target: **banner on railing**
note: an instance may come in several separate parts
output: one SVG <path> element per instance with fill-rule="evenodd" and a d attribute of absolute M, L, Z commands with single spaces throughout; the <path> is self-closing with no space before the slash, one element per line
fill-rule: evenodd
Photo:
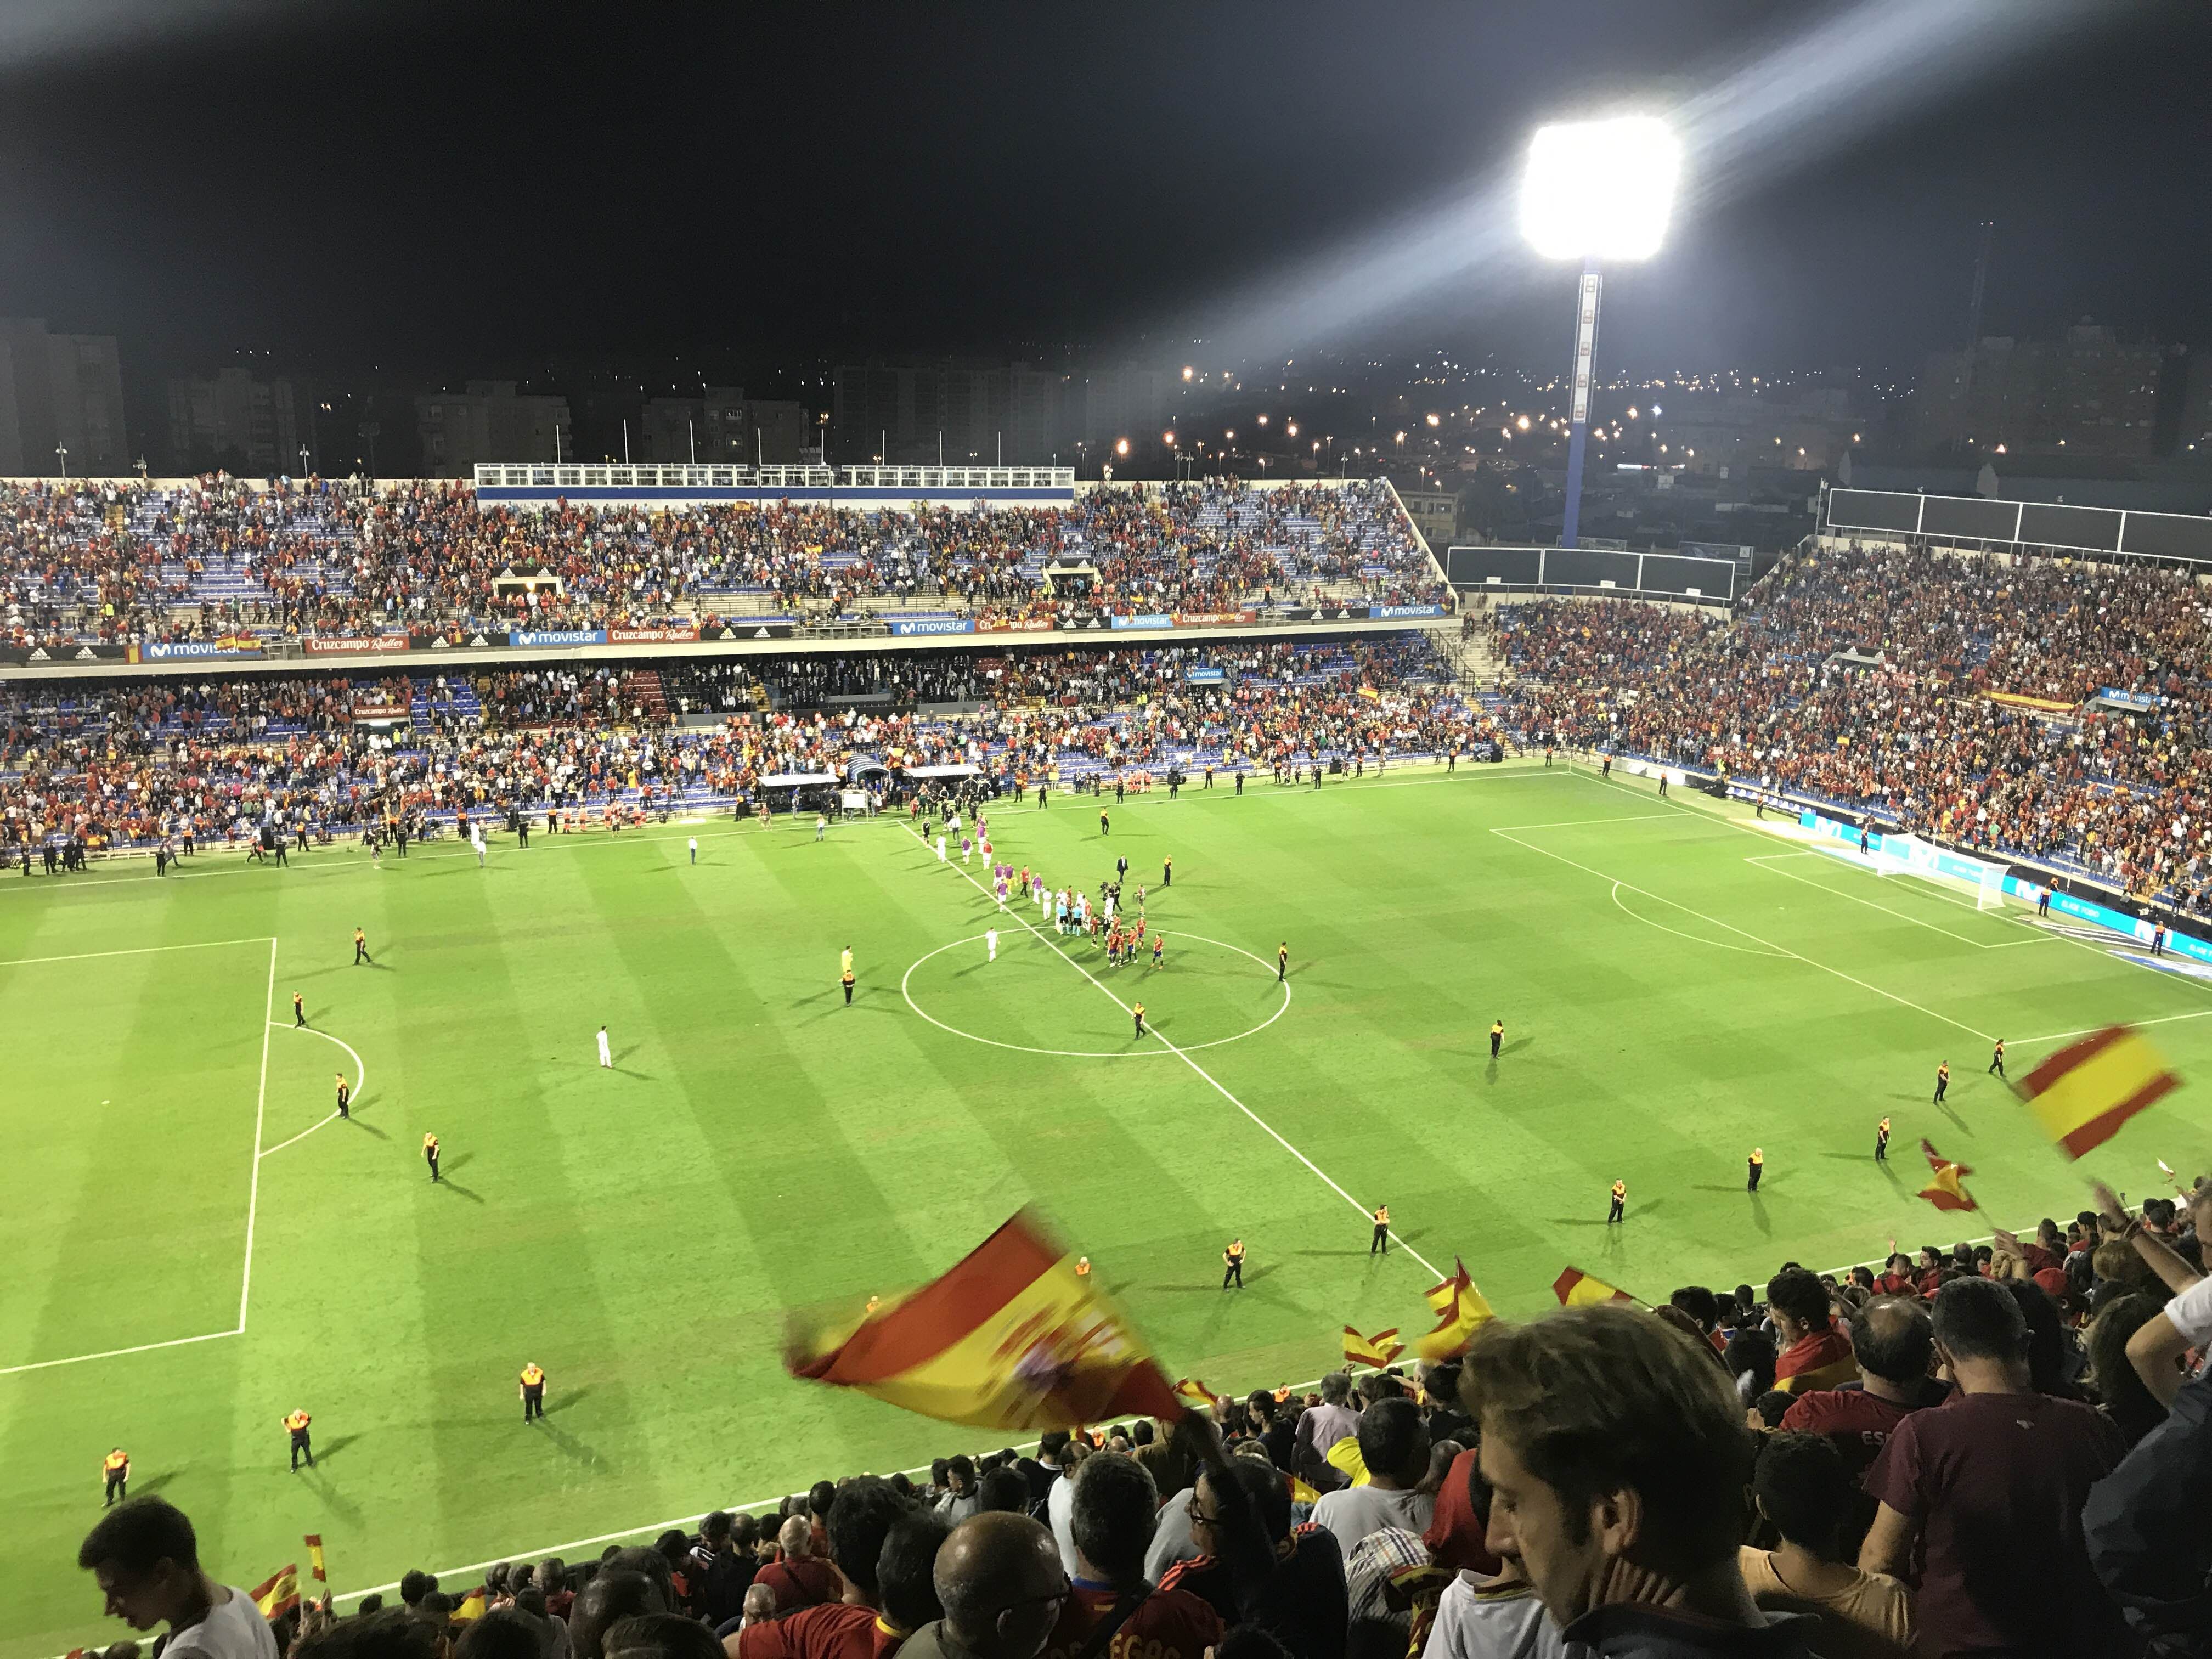
<path fill-rule="evenodd" d="M 354 638 L 323 637 L 306 637 L 300 641 L 304 650 L 309 655 L 381 653 L 400 653 L 414 648 L 413 636 L 406 634 L 390 634 Z"/>
<path fill-rule="evenodd" d="M 1436 617 L 1447 614 L 1441 605 L 1428 604 L 1425 605 L 1402 605 L 1370 606 L 1368 613 L 1371 619 L 1386 619 Z"/>
<path fill-rule="evenodd" d="M 1175 625 L 1175 617 L 1165 614 L 1146 614 L 1134 616 L 1115 616 L 1110 618 L 1110 628 L 1115 630 L 1138 629 L 1170 629 Z"/>
<path fill-rule="evenodd" d="M 1177 627 L 1240 625 L 1252 623 L 1256 620 L 1256 612 L 1246 610 L 1237 611 L 1179 612 L 1173 615 L 1173 624 Z"/>
<path fill-rule="evenodd" d="M 258 641 L 246 645 L 227 639 L 206 641 L 152 642 L 129 647 L 129 660 L 143 662 L 218 659 L 230 659 L 262 658 L 267 654 Z"/>
<path fill-rule="evenodd" d="M 891 633 L 896 637 L 973 634 L 976 625 L 970 619 L 926 619 L 903 620 L 886 619 Z"/>
<path fill-rule="evenodd" d="M 606 641 L 611 644 L 654 644 L 697 641 L 701 636 L 700 628 L 695 625 L 639 628 L 609 628 L 606 631 Z"/>
<path fill-rule="evenodd" d="M 597 646 L 608 643 L 606 629 L 582 629 L 515 630 L 508 633 L 507 643 L 513 647 L 531 648 Z"/>

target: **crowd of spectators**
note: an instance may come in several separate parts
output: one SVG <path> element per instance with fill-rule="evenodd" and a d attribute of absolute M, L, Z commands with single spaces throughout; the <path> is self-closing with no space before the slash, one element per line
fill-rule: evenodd
<path fill-rule="evenodd" d="M 343 836 L 402 821 L 434 827 L 467 811 L 498 823 L 520 812 L 750 809 L 774 775 L 867 775 L 895 791 L 908 768 L 971 763 L 994 793 L 1105 773 L 1277 770 L 1339 761 L 1355 769 L 1408 755 L 1473 754 L 1493 736 L 1489 716 L 1466 703 L 1425 638 L 1416 634 L 1325 644 L 1225 641 L 1217 647 L 1114 647 L 1029 654 L 753 658 L 673 665 L 538 668 L 422 679 L 289 677 L 83 689 L 11 682 L 0 705 L 0 851 L 27 872 L 33 848 L 58 840 L 98 851 L 172 842 L 179 851 L 233 842 L 272 824 L 281 836 Z"/>
<path fill-rule="evenodd" d="M 2195 1374 L 2212 1328 L 2201 1240 L 2212 1228 L 2212 1180 L 2130 1216 L 2107 1188 L 2073 1221 L 1822 1276 L 1787 1262 L 1757 1292 L 1683 1286 L 1662 1307 L 1587 1306 L 1480 1328 L 1463 1358 L 1221 1401 L 1172 1425 L 1140 1421 L 1045 1434 L 1035 1448 L 939 1458 L 927 1474 L 823 1480 L 763 1516 L 724 1510 L 592 1561 L 507 1561 L 460 1585 L 416 1571 L 348 1617 L 313 1601 L 267 1624 L 244 1589 L 223 1586 L 200 1561 L 189 1521 L 161 1498 L 133 1499 L 102 1517 L 79 1552 L 112 1613 L 143 1632 L 167 1623 L 173 1659 L 811 1659 L 1041 1658 L 1537 1659 L 1540 1656 L 1820 1656 L 1829 1659 L 1981 1655 L 2116 1659 L 2212 1652 L 2211 1556 L 2200 1476 L 2212 1455 L 2212 1379 Z"/>
<path fill-rule="evenodd" d="M 1361 482 L 1260 492 L 1233 480 L 1090 490 L 1066 507 L 866 511 L 783 502 L 664 509 L 564 503 L 544 511 L 480 507 L 468 483 L 422 481 L 377 486 L 313 479 L 258 486 L 216 476 L 181 489 L 95 480 L 0 484 L 0 643 L 46 646 L 411 631 L 455 636 L 482 628 L 649 628 L 731 620 L 759 614 L 839 616 L 866 603 L 933 601 L 989 621 L 1213 611 L 1352 593 L 1381 603 L 1436 602 L 1445 596 L 1437 571 L 1385 486 Z M 1048 564 L 1071 572 L 1063 587 L 1045 580 Z"/>
<path fill-rule="evenodd" d="M 1760 781 L 1924 834 L 2010 855 L 2072 865 L 2143 900 L 2212 916 L 2212 593 L 2186 576 L 2155 568 L 1856 548 L 1790 554 L 1755 590 L 1735 621 L 1632 602 L 1585 600 L 1500 606 L 1492 615 L 1515 724 L 1532 741 L 1605 750 Z"/>

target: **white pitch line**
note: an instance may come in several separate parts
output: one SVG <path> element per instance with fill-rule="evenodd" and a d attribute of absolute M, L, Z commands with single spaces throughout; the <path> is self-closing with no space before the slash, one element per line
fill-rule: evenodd
<path fill-rule="evenodd" d="M 1607 817 L 1508 826 L 1503 828 L 1516 831 L 1524 831 L 1574 827 L 1590 827 L 1631 822 L 1649 821 L 1662 818 L 1672 819 L 1679 816 L 1673 812 L 1620 815 Z"/>
<path fill-rule="evenodd" d="M 0 1376 L 14 1375 L 91 1361 L 137 1354 L 238 1336 L 242 1333 L 237 1329 L 228 1330 L 45 1361 L 29 1363 L 0 1368 Z"/>
<path fill-rule="evenodd" d="M 1188 1067 L 1364 1217 L 1371 1218 L 1373 1212 L 1348 1193 L 1316 1164 L 1240 1100 L 1186 1052 L 1154 1029 L 1147 1033 L 1183 1061 Z M 1008 914 L 1127 1013 L 1133 1012 L 1115 993 L 1073 956 L 1058 946 L 1016 908 L 1008 906 Z M 1393 1230 L 1389 1237 L 1397 1240 L 1405 1252 L 1442 1280 L 1446 1276 Z M 992 899 L 991 892 L 964 869 L 955 866 L 955 872 L 987 899 Z M 914 831 L 916 841 L 927 848 L 926 838 Z"/>
<path fill-rule="evenodd" d="M 0 968 L 82 960 L 99 959 L 179 951 L 214 948 L 270 942 L 269 935 L 234 939 L 130 948 L 112 951 L 77 953 L 0 961 Z"/>
<path fill-rule="evenodd" d="M 1987 1042 L 1995 1041 L 1988 1034 L 1844 972 L 1658 894 L 1537 845 L 1522 841 L 1504 830 L 1492 830 L 1515 845 L 1565 864 L 1628 890 L 1674 908 L 1764 946 L 1776 954 L 1791 958 Z"/>
<path fill-rule="evenodd" d="M 276 1024 L 271 1018 L 276 965 L 277 940 L 272 937 L 270 940 L 270 956 L 267 986 L 264 999 L 264 1026 L 254 1139 L 255 1152 L 252 1169 L 238 1330 L 242 1333 L 246 1329 L 258 1208 L 258 1175 L 265 1114 L 266 1085 L 270 1032 Z"/>
<path fill-rule="evenodd" d="M 2014 1040 L 2014 1046 L 2028 1046 L 2090 1035 L 2107 1028 L 2100 1026 Z M 2132 1026 L 2147 1026 L 2212 1017 L 2212 1008 L 2187 1012 L 2124 1022 Z"/>
<path fill-rule="evenodd" d="M 1978 949 L 2000 949 L 2049 942 L 2049 935 L 2037 933 L 2027 938 L 1991 944 L 1976 940 L 1927 921 L 1794 873 L 1770 867 L 1770 857 L 1753 854 L 1743 860 L 1771 874 L 1798 882 L 1839 898 L 1877 910 L 1884 914 L 1937 933 L 1957 942 Z M 1796 854 L 1781 854 L 1775 857 L 1785 857 Z"/>
<path fill-rule="evenodd" d="M 276 1028 L 304 1030 L 338 1046 L 352 1057 L 356 1068 L 356 1079 L 351 1098 L 352 1103 L 357 1106 L 365 1094 L 366 1071 L 365 1065 L 357 1051 L 342 1039 L 313 1027 L 285 1027 L 283 1023 L 271 1020 L 270 1025 Z M 337 1118 L 338 1113 L 333 1109 L 325 1117 L 284 1141 L 259 1151 L 257 1157 L 265 1158 L 301 1140 Z"/>

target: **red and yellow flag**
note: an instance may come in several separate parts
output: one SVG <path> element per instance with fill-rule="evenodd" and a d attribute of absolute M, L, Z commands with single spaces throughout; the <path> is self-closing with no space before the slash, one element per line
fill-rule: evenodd
<path fill-rule="evenodd" d="M 252 1598 L 265 1619 L 273 1621 L 299 1606 L 298 1566 L 295 1563 L 287 1565 L 252 1592 Z"/>
<path fill-rule="evenodd" d="M 306 1534 L 303 1539 L 308 1559 L 310 1575 L 315 1581 L 327 1583 L 323 1540 L 319 1534 Z"/>
<path fill-rule="evenodd" d="M 1917 1194 L 1942 1211 L 1973 1211 L 1979 1206 L 1964 1185 L 1964 1180 L 1973 1173 L 1972 1168 L 1942 1158 L 1924 1138 L 1920 1145 L 1932 1171 L 1931 1182 Z"/>
<path fill-rule="evenodd" d="M 2069 1158 L 2077 1158 L 2111 1138 L 2123 1123 L 2177 1087 L 2180 1082 L 2151 1044 L 2134 1028 L 2115 1024 L 2069 1046 L 2042 1060 L 2014 1086 L 2045 1133 Z"/>
<path fill-rule="evenodd" d="M 1194 1378 L 1182 1378 L 1174 1382 L 1175 1395 L 1193 1408 L 1215 1408 L 1224 1402 L 1223 1397 L 1216 1395 L 1200 1380 Z"/>
<path fill-rule="evenodd" d="M 784 1363 L 793 1376 L 860 1391 L 937 1420 L 981 1427 L 1048 1429 L 1133 1416 L 1179 1419 L 1186 1410 L 1133 1325 L 1095 1285 L 1097 1276 L 1078 1277 L 1074 1256 L 1053 1240 L 1040 1221 L 1025 1212 L 1016 1215 L 948 1273 L 857 1325 L 808 1329 L 794 1324 L 787 1334 Z"/>
<path fill-rule="evenodd" d="M 1343 1327 L 1343 1356 L 1347 1364 L 1364 1364 L 1378 1370 L 1387 1367 L 1404 1351 L 1404 1345 L 1397 1340 L 1398 1328 L 1391 1328 L 1364 1337 L 1352 1325 Z"/>
<path fill-rule="evenodd" d="M 1446 1359 L 1463 1352 L 1474 1332 L 1495 1317 L 1494 1311 L 1472 1280 L 1460 1259 L 1455 1258 L 1455 1273 L 1424 1294 L 1430 1306 L 1441 1321 L 1434 1329 L 1416 1340 L 1414 1348 L 1419 1358 L 1432 1361 Z"/>
<path fill-rule="evenodd" d="M 462 1595 L 450 1617 L 451 1621 L 472 1621 L 483 1618 L 487 1609 L 487 1587 L 480 1584 Z"/>
<path fill-rule="evenodd" d="M 1616 1303 L 1636 1303 L 1636 1297 L 1571 1266 L 1563 1271 L 1553 1287 L 1556 1297 L 1564 1307 Z"/>

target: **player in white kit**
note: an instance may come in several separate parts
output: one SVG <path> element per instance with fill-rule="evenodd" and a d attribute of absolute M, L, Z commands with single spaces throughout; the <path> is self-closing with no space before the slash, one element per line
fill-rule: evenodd
<path fill-rule="evenodd" d="M 610 1042 L 607 1030 L 603 1024 L 597 1034 L 597 1041 L 599 1066 L 604 1068 L 612 1068 Z"/>
<path fill-rule="evenodd" d="M 995 928 L 988 929 L 985 936 L 987 944 L 987 960 L 994 963 L 999 942 L 999 934 Z"/>

